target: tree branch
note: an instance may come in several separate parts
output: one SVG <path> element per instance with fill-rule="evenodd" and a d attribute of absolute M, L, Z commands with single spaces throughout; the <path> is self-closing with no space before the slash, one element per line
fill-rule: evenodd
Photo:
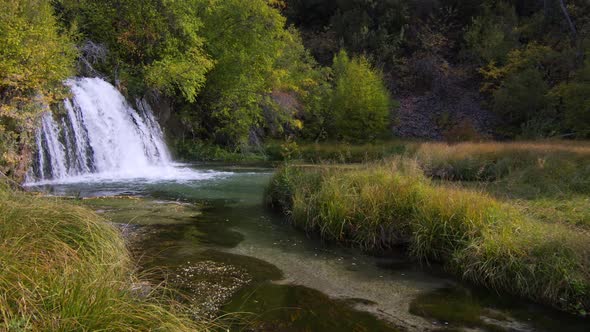
<path fill-rule="evenodd" d="M 577 37 L 577 31 L 575 26 L 571 18 L 567 9 L 567 7 L 564 0 L 558 0 L 559 3 L 562 11 L 568 23 L 570 29 L 575 40 Z"/>

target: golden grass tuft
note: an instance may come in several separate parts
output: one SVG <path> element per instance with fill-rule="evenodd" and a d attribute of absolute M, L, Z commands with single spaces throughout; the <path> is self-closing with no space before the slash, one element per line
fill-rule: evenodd
<path fill-rule="evenodd" d="M 142 331 L 152 330 L 173 331 L 200 331 L 209 329 L 210 323 L 197 323 L 183 315 L 173 303 L 164 297 L 156 286 L 146 298 L 132 289 L 139 282 L 134 274 L 130 256 L 119 232 L 91 211 L 81 207 L 68 204 L 62 200 L 38 197 L 23 193 L 14 192 L 0 183 L 0 330 L 15 331 Z"/>

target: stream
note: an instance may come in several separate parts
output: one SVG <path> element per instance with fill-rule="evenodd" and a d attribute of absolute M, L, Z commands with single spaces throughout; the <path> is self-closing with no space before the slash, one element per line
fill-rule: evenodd
<path fill-rule="evenodd" d="M 590 331 L 590 323 L 539 305 L 462 284 L 436 267 L 410 261 L 400 252 L 392 252 L 379 257 L 324 242 L 310 234 L 294 229 L 284 216 L 269 210 L 263 203 L 264 189 L 274 169 L 264 166 L 198 164 L 182 167 L 200 175 L 176 178 L 168 175 L 130 180 L 86 177 L 79 179 L 31 184 L 30 189 L 61 196 L 84 198 L 82 202 L 109 218 L 121 228 L 141 269 L 150 273 L 155 280 L 166 280 L 168 285 L 177 290 L 195 317 L 217 317 L 222 314 L 235 331 L 563 331 Z"/>

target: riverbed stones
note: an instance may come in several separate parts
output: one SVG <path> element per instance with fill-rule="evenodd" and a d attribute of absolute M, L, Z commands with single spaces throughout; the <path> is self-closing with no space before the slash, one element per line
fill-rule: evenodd
<path fill-rule="evenodd" d="M 215 318 L 221 308 L 231 297 L 236 292 L 242 287 L 250 283 L 252 279 L 248 273 L 244 270 L 231 265 L 209 260 L 194 263 L 188 262 L 176 269 L 176 274 L 172 276 L 170 281 L 171 285 L 180 290 L 184 297 L 183 302 L 186 302 L 191 315 L 195 317 L 200 317 Z"/>

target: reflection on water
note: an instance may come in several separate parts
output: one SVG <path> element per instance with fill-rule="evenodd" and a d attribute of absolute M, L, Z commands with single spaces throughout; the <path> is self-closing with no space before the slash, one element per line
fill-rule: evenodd
<path fill-rule="evenodd" d="M 370 257 L 355 250 L 330 246 L 289 226 L 281 216 L 267 210 L 262 203 L 263 191 L 272 171 L 264 167 L 206 166 L 194 168 L 198 172 L 223 175 L 191 180 L 127 181 L 57 184 L 34 188 L 60 195 L 83 197 L 95 197 L 120 195 L 138 197 L 145 199 L 90 199 L 83 202 L 116 222 L 134 224 L 124 228 L 132 250 L 144 268 L 163 271 L 167 280 L 181 291 L 190 304 L 193 315 L 206 316 L 220 312 L 244 313 L 233 327 L 237 330 L 276 331 L 389 331 L 402 330 L 417 331 L 434 330 L 459 331 L 464 329 L 486 331 L 553 331 L 557 325 L 561 331 L 589 331 L 590 326 L 587 322 L 534 305 L 507 297 L 463 288 L 440 272 L 428 271 L 405 258 L 402 253 L 392 253 L 384 257 Z"/>

